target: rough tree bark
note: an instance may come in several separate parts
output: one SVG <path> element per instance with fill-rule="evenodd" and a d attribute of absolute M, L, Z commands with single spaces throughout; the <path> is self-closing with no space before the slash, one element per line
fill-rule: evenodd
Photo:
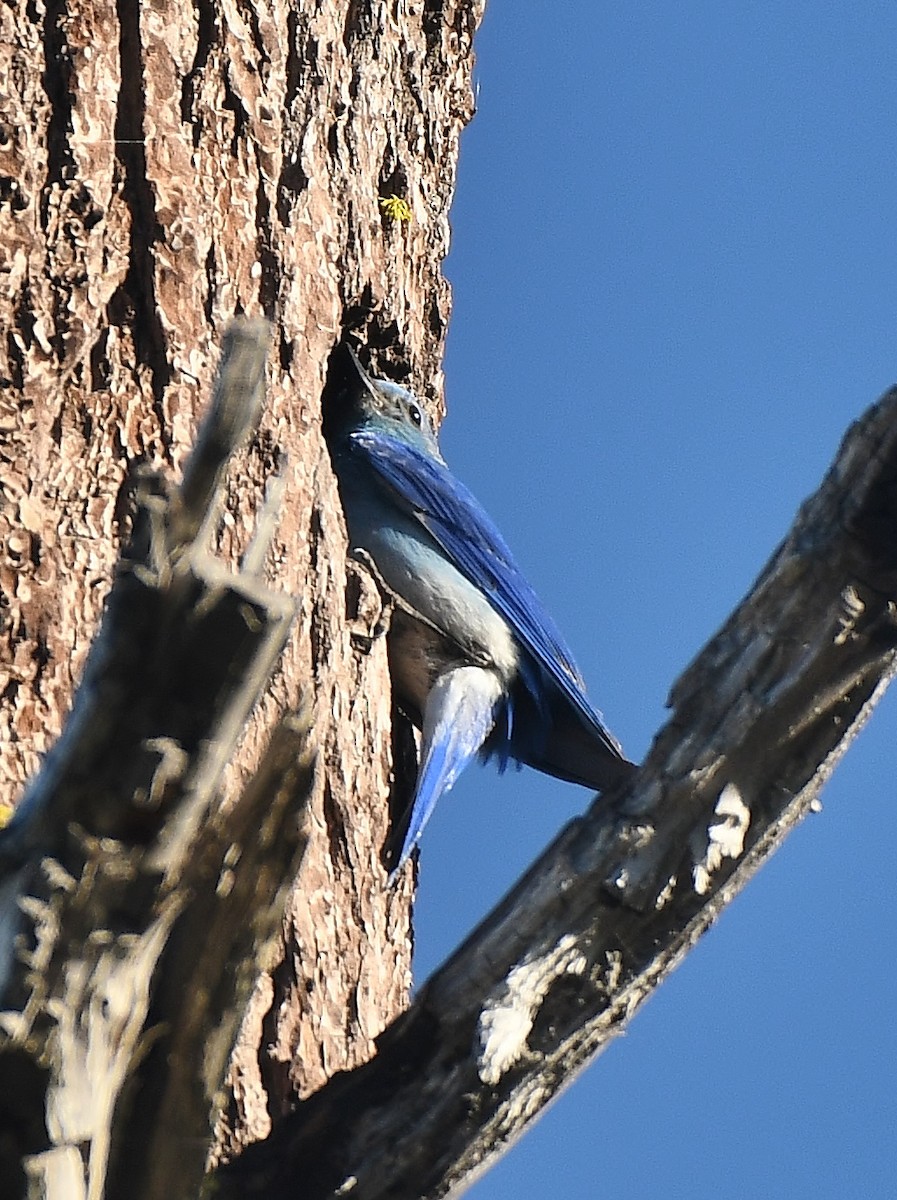
<path fill-rule="evenodd" d="M 279 960 L 268 965 L 247 1014 L 218 1141 L 222 1150 L 263 1134 L 294 1093 L 306 1096 L 335 1072 L 366 1060 L 382 1027 L 406 1004 L 410 964 L 409 885 L 385 892 L 379 854 L 389 826 L 390 714 L 383 643 L 361 654 L 347 632 L 345 546 L 337 495 L 321 433 L 320 399 L 331 351 L 347 328 L 384 353 L 380 363 L 396 376 L 433 381 L 429 397 L 439 406 L 439 360 L 451 302 L 442 274 L 459 134 L 471 115 L 472 36 L 483 7 L 477 0 L 414 3 L 199 0 L 194 6 L 89 0 L 16 0 L 0 9 L 0 340 L 3 606 L 0 627 L 0 768 L 4 801 L 13 803 L 60 731 L 97 625 L 129 519 L 138 466 L 180 467 L 211 385 L 222 329 L 234 313 L 267 314 L 276 330 L 261 426 L 233 469 L 216 550 L 233 563 L 250 542 L 265 482 L 282 470 L 285 489 L 267 571 L 284 593 L 302 598 L 291 638 L 224 780 L 223 804 L 230 805 L 257 768 L 279 715 L 301 709 L 302 689 L 312 685 L 317 763 L 305 822 L 308 845 Z M 411 220 L 396 219 L 379 202 L 393 194 L 408 201 Z"/>

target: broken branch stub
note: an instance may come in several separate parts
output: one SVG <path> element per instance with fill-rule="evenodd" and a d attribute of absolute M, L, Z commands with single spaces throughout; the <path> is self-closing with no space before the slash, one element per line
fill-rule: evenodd
<path fill-rule="evenodd" d="M 223 768 L 284 646 L 294 613 L 293 600 L 268 588 L 257 574 L 232 573 L 211 556 L 203 540 L 224 493 L 226 461 L 257 422 L 262 403 L 268 323 L 241 320 L 227 331 L 215 397 L 180 489 L 170 491 L 159 476 L 144 476 L 138 490 L 138 511 L 69 720 L 7 829 L 0 834 L 0 1094 L 19 1097 L 16 1137 L 0 1147 L 0 1183 L 20 1191 L 26 1170 L 32 1196 L 103 1195 L 107 1168 L 120 1146 L 139 1136 L 121 1099 L 153 1042 L 172 1032 L 152 1017 L 162 956 L 179 920 L 202 898 L 210 926 L 219 925 L 214 896 L 245 895 L 252 855 L 234 859 L 235 838 L 265 803 L 257 794 L 235 805 L 234 829 L 225 816 L 209 822 Z M 216 956 L 217 978 L 203 979 L 207 1018 L 221 1018 L 237 986 L 226 949 Z M 302 717 L 289 744 L 299 766 L 291 778 L 299 793 L 311 767 L 310 726 Z M 201 984 L 192 972 L 182 970 L 180 979 L 164 973 L 169 1017 Z M 201 1118 L 208 1138 L 215 1115 L 208 1109 L 228 1057 L 219 1049 L 213 1057 L 218 1080 L 206 1077 Z M 208 1142 L 198 1137 L 188 1152 L 178 1148 L 181 1171 L 200 1176 Z M 286 861 L 301 851 L 294 814 L 281 807 Z M 194 1062 L 179 1064 L 202 1080 L 203 1050 L 212 1028 L 193 1035 Z M 166 1055 L 160 1054 L 154 1068 L 165 1076 Z M 220 888 L 221 872 L 230 872 L 228 889 Z M 283 884 L 265 877 L 269 893 Z"/>

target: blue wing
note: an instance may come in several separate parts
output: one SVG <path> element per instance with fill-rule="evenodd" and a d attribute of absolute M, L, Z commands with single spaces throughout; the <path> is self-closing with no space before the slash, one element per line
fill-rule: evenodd
<path fill-rule="evenodd" d="M 436 540 L 459 571 L 484 594 L 511 627 L 517 639 L 614 756 L 622 752 L 585 695 L 583 681 L 565 641 L 517 565 L 500 532 L 469 490 L 453 476 L 443 463 L 402 440 L 369 428 L 352 432 L 347 438 L 354 451 L 369 465 L 404 510 L 416 516 L 425 530 Z M 541 708 L 542 701 L 536 680 L 526 678 L 527 689 Z"/>

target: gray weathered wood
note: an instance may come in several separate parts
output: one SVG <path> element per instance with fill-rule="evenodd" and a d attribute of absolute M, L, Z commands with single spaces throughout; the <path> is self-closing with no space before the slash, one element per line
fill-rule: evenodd
<path fill-rule="evenodd" d="M 413 1200 L 457 1194 L 537 1116 L 557 1092 L 603 1049 L 792 828 L 816 804 L 820 789 L 894 674 L 897 661 L 897 391 L 890 392 L 850 429 L 826 481 L 799 512 L 795 524 L 743 603 L 673 687 L 672 714 L 631 786 L 570 824 L 520 883 L 425 986 L 410 1010 L 381 1036 L 377 1058 L 353 1073 L 337 1076 L 213 1182 L 215 1197 L 292 1198 L 300 1187 L 303 1200 L 342 1195 L 358 1200 Z"/>
<path fill-rule="evenodd" d="M 311 769 L 308 720 L 295 718 L 283 724 L 257 777 L 230 812 L 211 815 L 222 771 L 282 649 L 293 617 L 293 601 L 267 587 L 256 574 L 228 572 L 206 549 L 207 514 L 217 510 L 227 461 L 257 421 L 262 401 L 268 323 L 242 320 L 228 331 L 214 404 L 181 488 L 171 492 L 156 474 L 142 477 L 132 543 L 126 551 L 65 732 L 0 840 L 0 1089 L 14 1113 L 17 1137 L 4 1139 L 0 1193 L 16 1195 L 22 1181 L 18 1159 L 24 1155 L 30 1196 L 48 1200 L 138 1194 L 137 1180 L 157 1194 L 202 1174 L 214 1110 L 244 997 L 257 970 L 258 949 L 280 924 L 276 900 L 300 849 L 295 804 Z M 165 1155 L 148 1133 L 166 1129 L 176 1119 L 181 1139 Z M 136 1147 L 156 1146 L 156 1160 L 135 1178 Z M 107 1189 L 109 1162 L 116 1185 Z"/>

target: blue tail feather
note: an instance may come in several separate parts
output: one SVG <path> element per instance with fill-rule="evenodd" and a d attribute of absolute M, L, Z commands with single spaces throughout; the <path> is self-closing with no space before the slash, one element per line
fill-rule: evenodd
<path fill-rule="evenodd" d="M 394 881 L 416 846 L 441 794 L 450 790 L 462 770 L 481 749 L 494 727 L 502 696 L 502 683 L 493 671 L 478 667 L 459 667 L 445 673 L 436 681 L 428 695 L 424 720 L 420 769 L 412 803 L 411 817 L 398 860 L 390 875 L 390 883 Z"/>

